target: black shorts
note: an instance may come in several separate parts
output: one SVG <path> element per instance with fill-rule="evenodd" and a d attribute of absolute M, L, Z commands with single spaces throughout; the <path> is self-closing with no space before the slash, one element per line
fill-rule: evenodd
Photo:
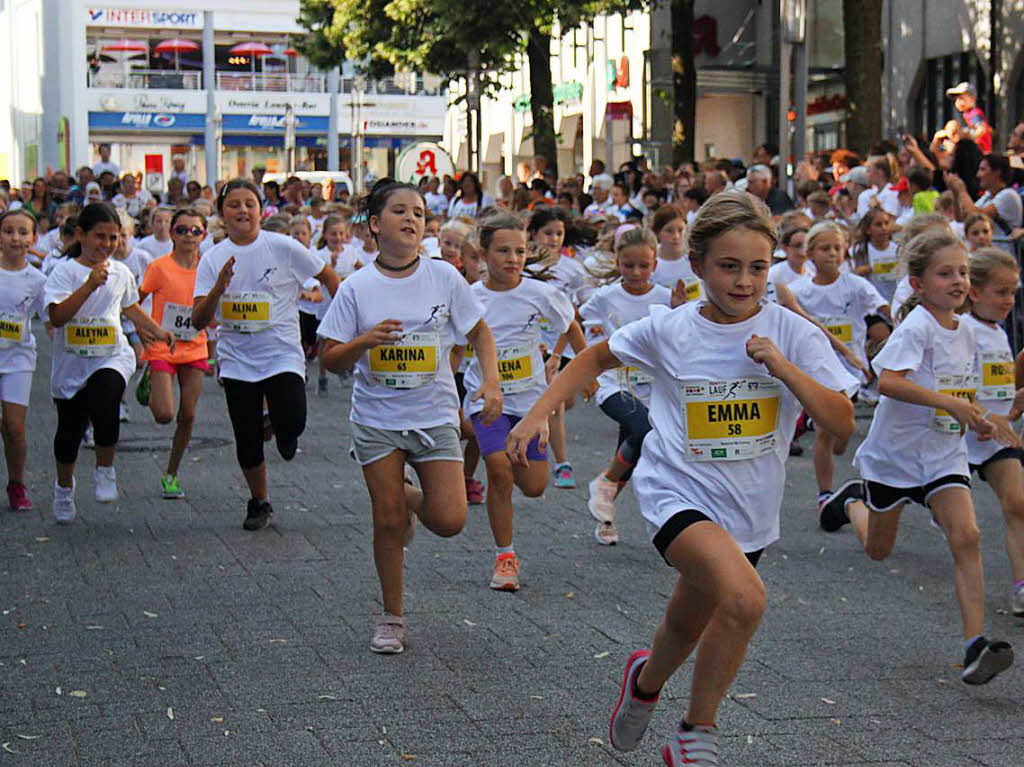
<path fill-rule="evenodd" d="M 562 356 L 560 358 L 559 371 L 563 370 L 571 362 L 573 358 Z M 543 356 L 544 361 L 547 362 L 551 355 L 549 353 L 545 353 Z"/>
<path fill-rule="evenodd" d="M 697 509 L 686 509 L 675 514 L 660 528 L 653 540 L 654 546 L 669 565 L 666 555 L 667 549 L 674 539 L 692 524 L 703 521 L 708 521 L 714 523 L 707 515 Z M 761 548 L 755 551 L 745 553 L 746 558 L 755 568 L 765 549 Z"/>
<path fill-rule="evenodd" d="M 870 314 L 865 316 L 866 329 L 870 329 L 873 325 L 881 323 L 886 325 L 891 331 L 893 327 L 892 323 L 883 316 L 878 314 Z"/>
<path fill-rule="evenodd" d="M 866 505 L 872 510 L 878 512 L 886 512 L 903 503 L 912 502 L 927 507 L 929 498 L 937 491 L 954 486 L 961 486 L 970 489 L 970 478 L 963 475 L 946 475 L 922 486 L 904 488 L 891 486 L 868 480 L 864 481 L 866 493 Z"/>
<path fill-rule="evenodd" d="M 980 464 L 970 464 L 971 473 L 976 472 L 982 480 L 987 481 L 985 474 L 985 468 L 991 464 L 1001 460 L 1010 459 L 1015 459 L 1024 464 L 1024 449 L 1013 447 L 1004 447 Z"/>
<path fill-rule="evenodd" d="M 467 392 L 464 382 L 464 373 L 460 372 L 455 372 L 454 377 L 458 393 L 459 403 L 459 407 L 462 409 Z"/>
<path fill-rule="evenodd" d="M 307 347 L 311 347 L 317 343 L 317 332 L 319 321 L 315 315 L 300 311 L 299 310 L 300 332 L 302 344 Z"/>

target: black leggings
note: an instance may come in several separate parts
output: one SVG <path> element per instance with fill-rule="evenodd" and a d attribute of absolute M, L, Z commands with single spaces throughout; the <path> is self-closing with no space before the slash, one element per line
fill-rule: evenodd
<path fill-rule="evenodd" d="M 126 386 L 125 380 L 117 370 L 105 368 L 94 372 L 79 391 L 70 399 L 54 399 L 58 414 L 57 429 L 54 439 L 54 455 L 58 462 L 67 464 L 76 463 L 81 442 L 89 423 L 93 424 L 96 447 L 111 447 L 117 444 L 119 437 L 119 405 Z"/>
<path fill-rule="evenodd" d="M 629 479 L 635 466 L 639 459 L 644 438 L 651 429 L 646 406 L 630 392 L 621 391 L 611 395 L 602 402 L 600 407 L 603 412 L 619 424 L 619 440 L 617 455 L 620 462 L 631 467 L 623 477 L 622 482 Z"/>
<path fill-rule="evenodd" d="M 317 332 L 319 321 L 315 315 L 299 311 L 301 341 L 304 347 L 311 347 L 315 345 L 317 341 Z"/>
<path fill-rule="evenodd" d="M 305 429 L 307 410 L 304 379 L 296 373 L 286 372 L 259 381 L 251 382 L 222 378 L 225 394 L 236 443 L 236 452 L 238 463 L 243 470 L 255 468 L 264 462 L 263 435 L 263 402 L 266 397 L 270 421 L 275 434 L 279 452 L 285 460 L 291 460 L 297 451 L 297 439 Z"/>

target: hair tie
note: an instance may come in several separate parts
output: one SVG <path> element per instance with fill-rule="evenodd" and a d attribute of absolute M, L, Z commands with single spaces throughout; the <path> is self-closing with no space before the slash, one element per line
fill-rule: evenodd
<path fill-rule="evenodd" d="M 613 238 L 613 245 L 617 247 L 621 238 L 626 232 L 640 228 L 635 224 L 621 224 L 615 231 Z"/>

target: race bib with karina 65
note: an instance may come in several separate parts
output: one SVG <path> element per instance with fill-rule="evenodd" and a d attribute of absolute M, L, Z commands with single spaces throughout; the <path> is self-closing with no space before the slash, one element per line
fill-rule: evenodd
<path fill-rule="evenodd" d="M 117 327 L 105 318 L 75 318 L 64 326 L 65 351 L 85 357 L 103 357 L 114 356 L 117 351 Z"/>
<path fill-rule="evenodd" d="M 976 378 L 972 373 L 963 375 L 936 375 L 936 389 L 939 393 L 951 395 L 955 397 L 973 401 L 976 396 Z M 933 429 L 942 433 L 960 433 L 961 427 L 957 419 L 947 411 L 941 408 L 935 408 L 932 425 Z"/>
<path fill-rule="evenodd" d="M 24 341 L 26 337 L 26 318 L 22 315 L 11 312 L 0 311 L 0 348 L 9 347 Z"/>
<path fill-rule="evenodd" d="M 396 343 L 374 347 L 368 351 L 368 359 L 371 376 L 376 383 L 395 389 L 411 389 L 431 383 L 435 380 L 438 369 L 438 362 L 440 355 L 440 337 L 439 333 L 421 332 L 407 333 Z"/>
<path fill-rule="evenodd" d="M 776 447 L 776 437 L 782 390 L 782 383 L 767 377 L 755 376 L 747 378 L 718 381 L 685 381 L 680 383 L 683 423 L 684 459 L 690 461 L 725 461 L 751 459 L 773 451 Z"/>
<path fill-rule="evenodd" d="M 981 374 L 981 380 L 977 392 L 977 399 L 986 401 L 999 400 L 1012 400 L 1016 394 L 1014 365 L 1011 353 L 1007 350 L 978 351 Z"/>
<path fill-rule="evenodd" d="M 507 347 L 498 349 L 497 353 L 500 387 L 502 394 L 514 394 L 529 390 L 534 386 L 533 377 L 533 350 L 529 347 Z"/>
<path fill-rule="evenodd" d="M 219 302 L 218 323 L 222 329 L 243 333 L 253 333 L 263 331 L 272 324 L 272 297 L 270 293 L 255 291 L 249 292 L 225 293 Z"/>

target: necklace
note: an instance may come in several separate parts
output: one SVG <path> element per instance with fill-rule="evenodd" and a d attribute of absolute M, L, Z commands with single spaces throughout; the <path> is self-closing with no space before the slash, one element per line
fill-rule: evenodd
<path fill-rule="evenodd" d="M 417 257 L 407 264 L 402 266 L 393 266 L 383 263 L 379 258 L 375 260 L 375 264 L 381 269 L 386 270 L 384 271 L 398 272 L 404 271 L 416 265 L 420 261 L 420 257 L 418 254 Z"/>

